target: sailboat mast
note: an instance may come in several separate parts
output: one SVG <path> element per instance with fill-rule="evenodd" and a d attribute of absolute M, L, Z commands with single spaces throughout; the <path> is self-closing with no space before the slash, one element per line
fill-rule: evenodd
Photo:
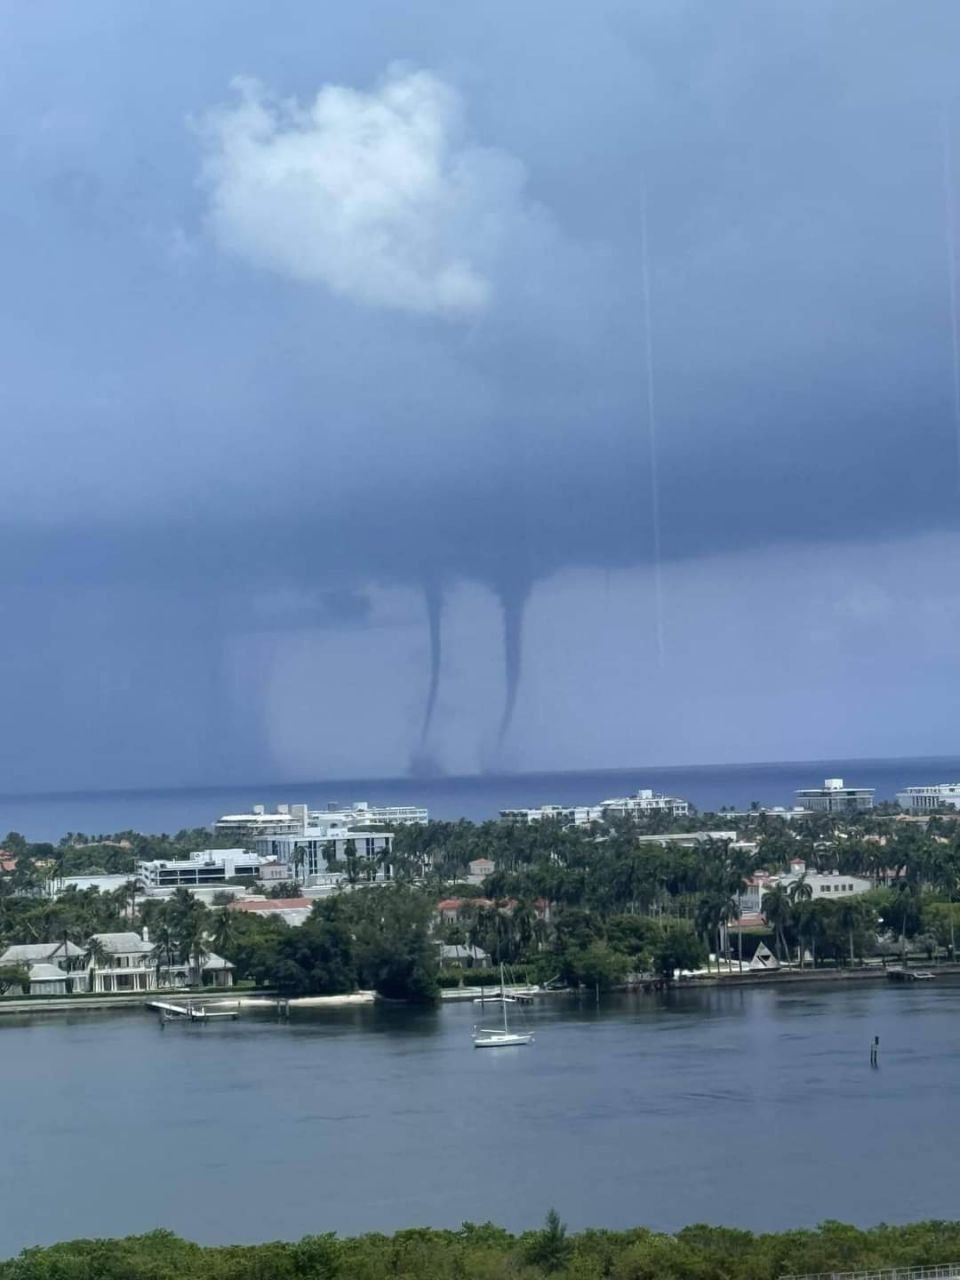
<path fill-rule="evenodd" d="M 500 965 L 501 985 L 501 1001 L 503 1013 L 504 1027 L 504 1032 L 508 1032 L 507 1009 L 504 980 L 504 970 L 502 961 Z"/>

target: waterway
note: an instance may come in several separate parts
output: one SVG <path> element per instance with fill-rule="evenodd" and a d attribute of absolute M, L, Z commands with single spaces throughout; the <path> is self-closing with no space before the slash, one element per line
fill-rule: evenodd
<path fill-rule="evenodd" d="M 426 1011 L 377 1007 L 294 1015 L 287 1021 L 256 1015 L 214 1025 L 161 1025 L 143 1011 L 4 1019 L 0 1029 L 0 1258 L 26 1245 L 85 1235 L 123 1234 L 163 1226 L 202 1242 L 253 1241 L 331 1230 L 344 1233 L 489 1220 L 517 1229 L 537 1224 L 553 1205 L 571 1226 L 644 1224 L 668 1230 L 697 1220 L 771 1230 L 836 1218 L 863 1224 L 956 1216 L 960 1158 L 955 1137 L 960 1116 L 960 983 L 946 978 L 926 985 L 682 991 L 660 997 L 552 998 L 523 1016 L 537 1035 L 530 1048 L 474 1051 L 469 1033 L 479 1011 L 467 1004 Z M 880 1067 L 871 1070 L 868 1044 L 880 1035 Z"/>

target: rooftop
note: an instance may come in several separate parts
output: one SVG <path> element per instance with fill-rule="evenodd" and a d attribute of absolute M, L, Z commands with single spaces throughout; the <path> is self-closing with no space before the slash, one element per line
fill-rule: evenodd
<path fill-rule="evenodd" d="M 107 952 L 112 954 L 127 953 L 135 953 L 140 954 L 151 953 L 154 949 L 154 944 L 143 940 L 136 932 L 105 933 L 93 934 L 92 938 L 97 940 Z"/>

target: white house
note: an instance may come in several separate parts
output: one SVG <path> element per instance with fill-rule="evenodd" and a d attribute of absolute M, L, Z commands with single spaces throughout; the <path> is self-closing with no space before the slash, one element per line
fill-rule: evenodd
<path fill-rule="evenodd" d="M 93 992 L 148 991 L 156 989 L 158 983 L 153 944 L 135 932 L 101 933 L 93 935 L 91 942 L 96 942 L 104 954 L 96 960 L 91 953 L 89 969 L 89 990 Z"/>
<path fill-rule="evenodd" d="M 72 984 L 69 974 L 56 965 L 43 963 L 34 963 L 29 966 L 29 991 L 31 996 L 52 996 L 69 994 Z"/>
<path fill-rule="evenodd" d="M 86 990 L 86 976 L 84 971 L 86 952 L 71 941 L 11 945 L 0 956 L 0 966 L 21 966 L 28 972 L 31 995 L 64 995 L 75 989 Z"/>
<path fill-rule="evenodd" d="M 779 878 L 779 884 L 788 890 L 795 883 L 802 878 L 805 884 L 810 887 L 812 900 L 834 900 L 838 897 L 858 895 L 872 890 L 874 886 L 870 880 L 864 878 L 833 871 L 824 873 L 807 871 L 802 863 L 799 864 L 801 869 L 794 871 L 795 863 L 791 863 L 791 873 Z"/>

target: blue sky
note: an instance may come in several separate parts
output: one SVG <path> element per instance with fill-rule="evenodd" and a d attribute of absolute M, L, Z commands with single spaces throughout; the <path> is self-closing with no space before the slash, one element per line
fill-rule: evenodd
<path fill-rule="evenodd" d="M 1 515 L 3 789 L 193 783 L 393 774 L 415 769 L 557 768 L 956 751 L 958 462 L 950 272 L 951 211 L 960 190 L 960 12 L 953 3 L 868 2 L 528 3 L 144 3 L 11 7 L 0 40 L 0 265 L 4 282 Z M 656 449 L 651 449 L 647 338 L 651 339 Z M 651 466 L 656 457 L 660 564 L 657 568 Z"/>

